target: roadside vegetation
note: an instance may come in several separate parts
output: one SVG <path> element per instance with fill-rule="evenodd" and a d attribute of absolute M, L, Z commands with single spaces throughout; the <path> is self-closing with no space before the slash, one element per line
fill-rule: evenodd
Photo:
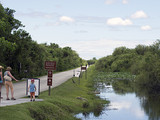
<path fill-rule="evenodd" d="M 78 113 L 87 113 L 92 112 L 96 115 L 99 115 L 102 111 L 105 104 L 110 102 L 101 99 L 97 96 L 96 96 L 94 92 L 95 92 L 96 88 L 94 88 L 94 80 L 96 72 L 94 68 L 94 66 L 91 66 L 86 73 L 83 73 L 83 75 L 80 79 L 80 81 L 79 82 L 79 78 L 75 78 L 75 77 L 71 79 L 59 86 L 51 90 L 51 94 L 52 95 L 48 96 L 48 91 L 42 92 L 40 96 L 39 97 L 40 99 L 44 99 L 44 101 L 40 102 L 30 102 L 17 105 L 9 106 L 0 108 L 0 120 L 51 120 L 79 120 L 73 116 Z M 85 74 L 87 74 L 87 79 L 85 75 Z"/>

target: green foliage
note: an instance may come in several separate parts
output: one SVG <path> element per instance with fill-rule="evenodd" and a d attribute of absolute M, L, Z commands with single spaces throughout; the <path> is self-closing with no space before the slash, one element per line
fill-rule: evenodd
<path fill-rule="evenodd" d="M 135 50 L 138 55 L 144 55 L 147 50 L 147 46 L 143 45 L 140 45 L 136 46 Z"/>
<path fill-rule="evenodd" d="M 73 68 L 78 67 L 82 64 L 83 64 L 84 60 L 82 60 L 76 52 L 69 47 L 60 48 L 58 44 L 52 43 L 50 45 L 44 44 L 38 44 L 37 42 L 33 41 L 30 35 L 27 31 L 23 30 L 22 27 L 24 27 L 19 20 L 15 19 L 14 16 L 15 10 L 10 9 L 8 8 L 4 8 L 0 3 L 0 59 L 0 64 L 4 66 L 4 67 L 11 66 L 13 69 L 12 73 L 16 76 L 16 78 L 20 79 L 24 77 L 33 77 L 43 75 L 47 72 L 44 68 L 44 63 L 46 60 L 51 61 L 56 61 L 57 67 L 56 71 L 62 71 Z"/>
<path fill-rule="evenodd" d="M 87 60 L 88 65 L 91 65 L 96 63 L 97 60 L 94 56 L 93 59 Z"/>
<path fill-rule="evenodd" d="M 146 88 L 150 88 L 146 90 L 150 93 L 159 93 L 160 89 L 160 40 L 157 40 L 154 44 L 149 46 L 141 45 L 137 45 L 135 49 L 129 49 L 125 47 L 120 47 L 115 49 L 112 55 L 99 59 L 96 63 L 96 69 L 100 71 L 123 72 L 130 72 L 133 74 L 137 75 L 135 82 L 136 82 L 137 86 L 139 86 L 141 88 L 148 87 Z"/>
<path fill-rule="evenodd" d="M 125 49 L 125 52 L 123 53 L 125 54 L 122 54 L 123 52 L 120 52 L 120 53 L 116 55 L 114 51 L 114 55 L 109 55 L 111 56 L 104 57 L 100 59 L 96 62 L 96 69 L 100 71 L 116 72 L 120 72 L 124 71 L 124 72 L 128 71 L 129 68 L 130 70 L 132 63 L 133 65 L 134 59 L 136 56 L 135 52 L 133 50 Z M 116 49 L 116 54 L 117 53 L 119 52 L 117 50 L 120 48 Z M 124 49 L 120 49 L 121 51 L 124 50 Z"/>
<path fill-rule="evenodd" d="M 5 39 L 3 36 L 1 39 L 0 37 L 0 50 L 2 53 L 1 54 L 6 51 L 9 50 L 13 52 L 14 51 L 15 51 L 17 46 L 16 43 L 13 43 L 6 40 Z"/>
<path fill-rule="evenodd" d="M 147 87 L 148 91 L 148 92 L 152 93 L 156 93 L 160 91 L 160 65 L 159 56 L 157 54 L 149 53 L 151 52 L 145 54 L 145 55 L 141 61 L 140 61 L 137 69 L 140 71 L 138 75 L 137 74 L 137 78 L 136 80 L 137 84 L 141 86 L 141 87 L 145 87 L 143 86 Z"/>
<path fill-rule="evenodd" d="M 114 56 L 124 54 L 128 52 L 130 50 L 128 48 L 124 47 L 118 47 L 117 49 L 116 47 L 112 55 Z"/>
<path fill-rule="evenodd" d="M 98 60 L 95 65 L 96 69 L 96 70 L 101 71 L 111 71 L 111 66 L 115 58 L 116 57 L 108 56 L 106 57 L 104 57 Z"/>

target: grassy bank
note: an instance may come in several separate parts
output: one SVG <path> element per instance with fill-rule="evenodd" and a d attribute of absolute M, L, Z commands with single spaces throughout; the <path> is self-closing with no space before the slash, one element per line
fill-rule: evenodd
<path fill-rule="evenodd" d="M 82 77 L 80 80 L 80 85 L 79 82 L 79 78 L 73 78 L 69 80 L 63 84 L 51 90 L 51 96 L 48 96 L 48 91 L 42 93 L 39 97 L 40 98 L 45 100 L 42 102 L 33 102 L 25 103 L 17 105 L 4 107 L 0 107 L 0 120 L 33 120 L 31 119 L 38 120 L 78 120 L 73 115 L 77 113 L 84 112 L 95 112 L 93 113 L 99 112 L 99 110 L 103 108 L 103 104 L 108 102 L 103 100 L 102 100 L 93 93 L 94 90 L 93 85 L 94 85 L 93 80 L 94 75 L 95 71 L 94 70 L 94 65 L 92 68 L 88 69 L 87 74 L 87 80 L 85 75 L 84 73 Z"/>

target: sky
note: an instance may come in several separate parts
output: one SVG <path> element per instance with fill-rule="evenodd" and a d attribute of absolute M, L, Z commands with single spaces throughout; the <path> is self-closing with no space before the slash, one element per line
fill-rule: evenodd
<path fill-rule="evenodd" d="M 22 24 L 26 26 L 23 29 L 27 31 L 31 35 L 32 39 L 38 43 L 48 43 L 46 44 L 55 43 L 61 47 L 65 47 L 69 46 L 78 53 L 80 57 L 87 60 L 95 57 L 98 59 L 112 54 L 115 48 L 119 47 L 124 46 L 128 48 L 135 48 L 138 44 L 145 45 L 151 45 L 158 39 L 160 39 L 160 13 L 159 15 L 160 7 L 160 0 L 0 0 L 0 2 L 5 8 L 8 7 L 16 11 L 14 15 L 15 18 L 22 22 Z"/>

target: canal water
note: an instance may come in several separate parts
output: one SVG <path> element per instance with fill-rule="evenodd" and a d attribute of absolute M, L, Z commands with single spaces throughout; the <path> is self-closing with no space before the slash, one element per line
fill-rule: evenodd
<path fill-rule="evenodd" d="M 127 92 L 122 90 L 119 91 L 112 89 L 115 88 L 110 85 L 106 85 L 105 83 L 100 83 L 98 89 L 100 92 L 99 96 L 103 99 L 109 100 L 110 102 L 110 104 L 106 105 L 103 109 L 98 115 L 94 113 L 81 113 L 76 115 L 77 118 L 81 118 L 83 120 L 160 120 L 160 102 L 159 104 L 160 99 L 155 97 L 146 97 L 143 95 L 142 94 L 131 91 Z"/>

